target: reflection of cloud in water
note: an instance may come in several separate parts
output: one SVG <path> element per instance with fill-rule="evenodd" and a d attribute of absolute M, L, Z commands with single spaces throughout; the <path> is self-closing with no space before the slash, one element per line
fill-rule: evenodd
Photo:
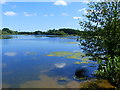
<path fill-rule="evenodd" d="M 14 52 L 7 52 L 5 53 L 4 54 L 4 55 L 9 56 L 16 56 L 16 53 Z"/>
<path fill-rule="evenodd" d="M 54 64 L 57 68 L 64 68 L 66 65 L 66 63 L 58 63 Z"/>
<path fill-rule="evenodd" d="M 28 52 L 28 51 L 24 53 L 27 55 L 37 55 L 37 53 L 32 52 Z"/>

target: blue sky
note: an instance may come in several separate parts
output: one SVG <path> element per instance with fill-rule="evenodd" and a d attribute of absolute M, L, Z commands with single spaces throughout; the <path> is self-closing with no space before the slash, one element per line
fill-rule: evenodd
<path fill-rule="evenodd" d="M 80 22 L 78 21 L 83 19 L 83 17 L 82 15 L 86 13 L 86 9 L 88 8 L 87 3 L 79 2 L 72 2 L 68 3 L 62 0 L 58 0 L 60 1 L 52 2 L 9 2 L 2 4 L 2 12 L 0 14 L 2 14 L 2 27 L 0 27 L 0 29 L 5 27 L 9 28 L 13 30 L 19 31 L 34 31 L 39 30 L 46 31 L 50 29 L 69 28 L 81 29 L 80 28 L 79 23 Z"/>

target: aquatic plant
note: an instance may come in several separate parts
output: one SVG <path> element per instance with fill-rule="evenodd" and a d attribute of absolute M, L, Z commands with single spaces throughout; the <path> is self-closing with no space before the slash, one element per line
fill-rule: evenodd
<path fill-rule="evenodd" d="M 88 61 L 90 60 L 86 57 L 84 58 L 82 58 L 86 55 L 84 53 L 78 52 L 72 52 L 63 51 L 59 52 L 53 52 L 45 56 L 51 56 L 64 57 L 68 58 L 81 60 Z"/>
<path fill-rule="evenodd" d="M 62 51 L 60 52 L 52 52 L 53 55 L 58 56 L 63 56 L 72 55 L 74 53 Z"/>
<path fill-rule="evenodd" d="M 81 59 L 76 56 L 67 56 L 67 58 L 77 59 Z"/>
<path fill-rule="evenodd" d="M 49 55 L 45 55 L 48 56 L 55 56 L 51 54 L 47 54 Z"/>
<path fill-rule="evenodd" d="M 87 63 L 86 64 L 91 62 L 76 62 L 73 64 L 82 64 L 85 63 L 83 64 Z"/>
<path fill-rule="evenodd" d="M 78 42 L 67 42 L 70 44 L 78 44 Z"/>

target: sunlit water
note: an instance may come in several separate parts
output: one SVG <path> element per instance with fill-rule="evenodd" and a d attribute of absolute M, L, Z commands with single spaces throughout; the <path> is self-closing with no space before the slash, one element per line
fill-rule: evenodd
<path fill-rule="evenodd" d="M 75 64 L 75 62 L 81 62 L 81 60 L 74 58 L 67 58 L 64 56 L 48 56 L 53 52 L 73 52 L 71 53 L 78 52 L 82 52 L 82 50 L 81 50 L 78 42 L 76 43 L 75 44 L 77 36 L 61 37 L 39 36 L 29 35 L 28 35 L 12 35 L 13 38 L 7 39 L 1 39 L 2 41 L 2 79 L 3 87 L 8 88 L 45 88 L 49 87 L 53 88 L 57 87 L 58 88 L 63 87 L 67 87 L 69 88 L 71 82 L 74 82 L 79 83 L 80 81 L 88 79 L 93 77 L 96 78 L 91 74 L 93 74 L 96 69 L 97 71 L 98 66 L 96 63 L 95 65 L 93 61 L 89 61 L 92 63 L 87 63 Z M 75 76 L 76 71 L 82 69 L 86 71 L 84 72 L 85 76 L 82 75 L 80 79 L 76 79 Z"/>

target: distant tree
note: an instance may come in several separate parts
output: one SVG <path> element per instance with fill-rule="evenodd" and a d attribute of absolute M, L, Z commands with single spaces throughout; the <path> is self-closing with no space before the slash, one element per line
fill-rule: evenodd
<path fill-rule="evenodd" d="M 13 31 L 8 28 L 3 28 L 2 31 L 4 33 L 13 34 Z"/>
<path fill-rule="evenodd" d="M 0 30 L 0 35 L 2 35 L 2 30 Z"/>
<path fill-rule="evenodd" d="M 41 35 L 42 33 L 42 31 L 35 31 L 34 34 L 37 35 Z"/>
<path fill-rule="evenodd" d="M 66 28 L 61 28 L 63 29 L 59 29 L 59 31 L 62 31 L 70 35 L 73 35 L 71 34 L 76 35 L 77 35 L 81 32 L 78 30 Z"/>

